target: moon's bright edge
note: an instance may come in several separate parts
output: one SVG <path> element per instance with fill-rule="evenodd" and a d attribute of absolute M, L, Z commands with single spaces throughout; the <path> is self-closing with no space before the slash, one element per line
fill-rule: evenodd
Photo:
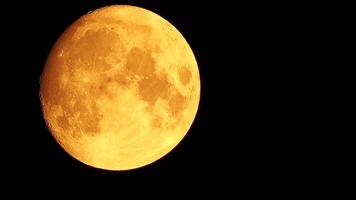
<path fill-rule="evenodd" d="M 113 170 L 124 170 L 136 168 L 152 163 L 170 152 L 182 139 L 186 134 L 191 126 L 198 109 L 200 94 L 200 80 L 198 67 L 193 52 L 184 38 L 174 26 L 164 19 L 153 12 L 135 6 L 111 6 L 98 9 L 81 17 L 66 29 L 54 45 L 49 55 L 40 79 L 40 98 L 44 117 L 50 131 L 56 140 L 66 152 L 78 160 L 88 165 L 99 168 Z"/>

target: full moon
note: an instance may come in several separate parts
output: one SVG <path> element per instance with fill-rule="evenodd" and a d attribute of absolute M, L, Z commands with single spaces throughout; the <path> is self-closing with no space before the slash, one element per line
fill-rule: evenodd
<path fill-rule="evenodd" d="M 141 167 L 156 161 L 171 151 L 184 138 L 192 124 L 198 109 L 200 94 L 200 80 L 198 66 L 193 53 L 188 43 L 175 27 L 157 14 L 139 7 L 119 5 L 100 8 L 81 17 L 67 28 L 54 45 L 49 54 L 40 79 L 40 97 L 43 115 L 49 130 L 55 139 L 66 152 L 81 162 L 94 167 L 110 170 L 126 170 Z"/>

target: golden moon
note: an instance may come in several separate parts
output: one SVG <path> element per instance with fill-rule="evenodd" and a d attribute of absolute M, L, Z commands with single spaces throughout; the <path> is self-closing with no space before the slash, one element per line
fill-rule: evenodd
<path fill-rule="evenodd" d="M 44 119 L 51 133 L 55 139 L 65 151 L 78 160 L 93 167 L 111 170 L 126 170 L 141 167 L 156 161 L 172 150 L 183 138 L 191 126 L 197 112 L 200 96 L 200 80 L 198 66 L 193 53 L 185 39 L 173 25 L 155 13 L 139 7 L 119 5 L 101 8 L 82 16 L 65 30 L 53 47 L 49 55 L 40 79 L 40 97 Z"/>

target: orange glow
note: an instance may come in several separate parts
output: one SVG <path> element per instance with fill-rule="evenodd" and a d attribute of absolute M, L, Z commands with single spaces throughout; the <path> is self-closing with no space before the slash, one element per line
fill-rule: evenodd
<path fill-rule="evenodd" d="M 99 9 L 82 17 L 75 22 L 63 33 L 54 46 L 50 53 L 41 77 L 40 95 L 44 117 L 51 133 L 59 144 L 73 157 L 86 164 L 94 167 L 112 170 L 124 170 L 136 168 L 152 163 L 170 152 L 182 139 L 189 129 L 197 112 L 200 95 L 200 81 L 198 67 L 194 56 L 188 44 L 178 30 L 164 19 L 150 11 L 141 8 L 130 6 L 112 6 Z"/>

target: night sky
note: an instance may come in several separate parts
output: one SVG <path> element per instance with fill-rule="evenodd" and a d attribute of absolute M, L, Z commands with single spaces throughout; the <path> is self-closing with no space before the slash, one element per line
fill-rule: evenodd
<path fill-rule="evenodd" d="M 233 1 L 162 1 L 127 1 L 81 0 L 63 1 L 52 0 L 48 1 L 20 1 L 2 5 L 2 34 L 5 62 L 2 62 L 2 76 L 3 114 L 5 127 L 2 131 L 3 179 L 13 191 L 10 195 L 25 195 L 29 198 L 46 199 L 92 199 L 132 199 L 136 197 L 166 199 L 181 197 L 185 199 L 205 199 L 210 196 L 216 199 L 242 199 L 258 197 L 279 197 L 288 198 L 306 194 L 316 190 L 317 181 L 329 180 L 321 175 L 320 160 L 332 155 L 334 151 L 317 146 L 324 143 L 321 128 L 332 129 L 332 125 L 326 121 L 331 109 L 325 109 L 329 103 L 323 95 L 333 88 L 334 72 L 330 64 L 337 60 L 336 55 L 330 56 L 330 49 L 344 43 L 348 27 L 346 21 L 349 17 L 347 6 L 323 1 L 309 1 L 305 3 L 257 3 L 227 3 Z M 127 4 L 143 7 L 158 14 L 173 24 L 188 41 L 197 59 L 201 77 L 201 99 L 197 116 L 188 134 L 176 148 L 166 156 L 153 164 L 134 170 L 119 172 L 96 169 L 85 165 L 65 153 L 48 131 L 41 113 L 39 97 L 39 78 L 50 49 L 62 32 L 79 17 L 97 8 L 114 4 Z M 9 191 L 6 186 L 3 190 Z"/>

